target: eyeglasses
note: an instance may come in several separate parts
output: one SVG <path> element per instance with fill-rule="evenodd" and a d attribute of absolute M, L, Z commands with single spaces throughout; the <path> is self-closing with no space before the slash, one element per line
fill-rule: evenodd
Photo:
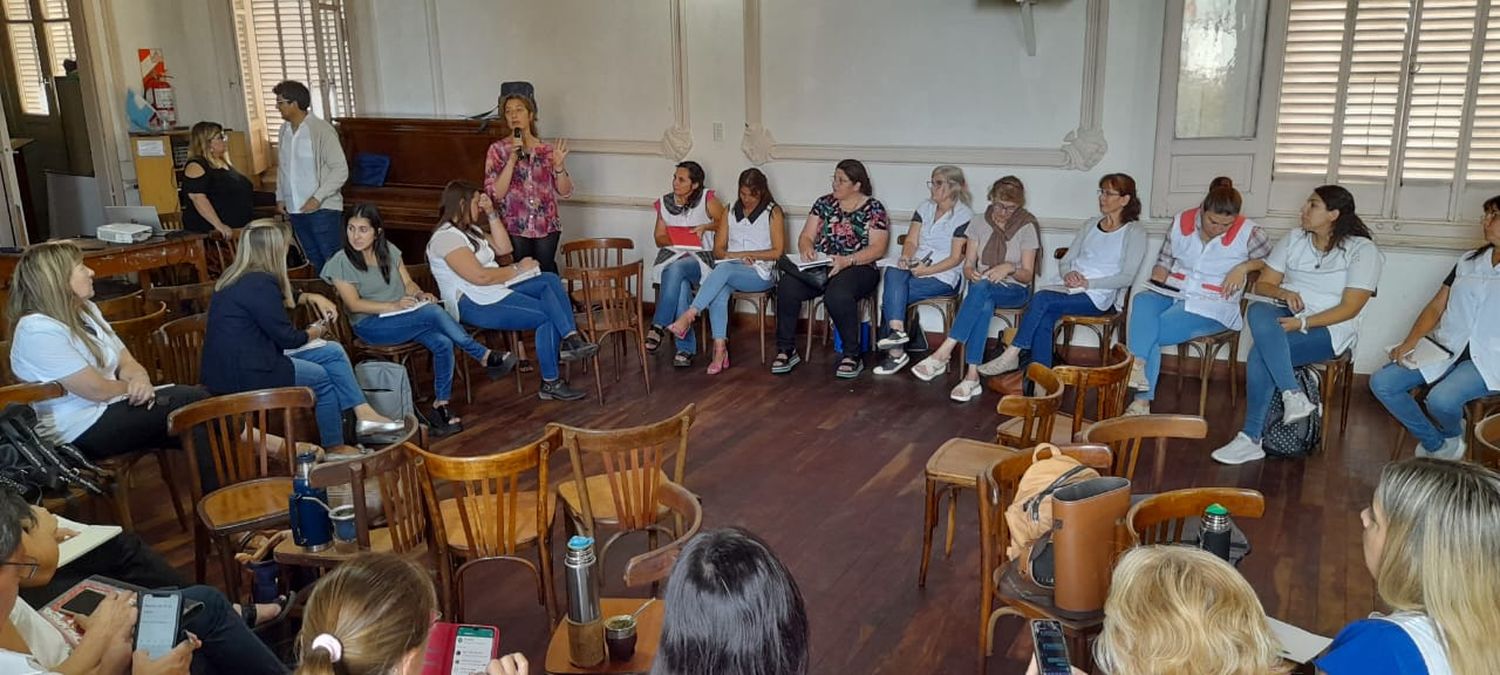
<path fill-rule="evenodd" d="M 229 141 L 229 134 L 226 132 L 221 131 L 213 137 L 222 141 Z"/>
<path fill-rule="evenodd" d="M 1124 196 L 1124 193 L 1119 192 L 1110 190 L 1102 189 L 1097 190 L 1099 196 L 1104 196 L 1117 197 Z"/>
<path fill-rule="evenodd" d="M 40 566 L 39 562 L 0 562 L 0 566 L 12 566 L 24 568 L 20 573 L 20 579 L 25 580 L 32 578 Z"/>
<path fill-rule="evenodd" d="M 926 183 L 927 187 L 931 188 L 936 187 L 945 187 L 951 184 L 948 181 L 927 181 Z"/>
<path fill-rule="evenodd" d="M 830 177 L 832 184 L 837 185 L 847 184 L 854 182 L 847 179 L 841 178 L 836 175 Z"/>

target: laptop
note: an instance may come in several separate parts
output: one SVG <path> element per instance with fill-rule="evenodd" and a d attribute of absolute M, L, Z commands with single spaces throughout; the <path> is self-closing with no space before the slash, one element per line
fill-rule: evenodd
<path fill-rule="evenodd" d="M 104 222 L 109 224 L 120 223 L 126 223 L 149 226 L 154 234 L 161 234 L 163 231 L 160 216 L 155 206 L 104 206 Z"/>

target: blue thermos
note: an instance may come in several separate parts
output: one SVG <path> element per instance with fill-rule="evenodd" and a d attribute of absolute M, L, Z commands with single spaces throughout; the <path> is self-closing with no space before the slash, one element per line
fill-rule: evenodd
<path fill-rule="evenodd" d="M 312 487 L 310 478 L 316 461 L 315 453 L 307 452 L 298 455 L 296 473 L 294 478 L 293 491 L 289 497 L 289 516 L 292 535 L 295 544 L 310 551 L 322 551 L 332 544 L 332 524 L 330 520 L 326 489 Z"/>

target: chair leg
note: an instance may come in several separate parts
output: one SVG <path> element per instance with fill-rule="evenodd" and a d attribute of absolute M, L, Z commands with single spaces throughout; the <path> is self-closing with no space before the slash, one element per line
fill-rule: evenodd
<path fill-rule="evenodd" d="M 1343 387 L 1341 404 L 1340 435 L 1342 438 L 1346 432 L 1347 428 L 1353 376 L 1352 360 L 1344 371 Z"/>
<path fill-rule="evenodd" d="M 229 536 L 216 536 L 215 541 L 218 552 L 224 579 L 224 587 L 228 598 L 233 602 L 239 602 L 243 599 L 240 592 L 241 582 L 238 567 L 235 560 L 233 548 Z"/>
<path fill-rule="evenodd" d="M 1206 399 L 1213 373 L 1214 366 L 1220 347 L 1216 342 L 1212 347 L 1206 344 L 1200 346 L 1199 354 L 1200 358 L 1199 367 L 1200 391 L 1198 416 L 1204 416 L 1206 408 Z"/>
<path fill-rule="evenodd" d="M 130 507 L 131 487 L 131 479 L 134 472 L 135 461 L 124 466 L 123 470 L 116 476 L 113 488 L 113 494 L 108 501 L 120 526 L 126 531 L 135 531 Z"/>
<path fill-rule="evenodd" d="M 596 382 L 596 395 L 599 405 L 604 406 L 604 399 L 602 385 L 601 367 L 597 351 L 591 359 L 594 378 Z"/>
<path fill-rule="evenodd" d="M 638 326 L 636 334 L 637 348 L 638 353 L 642 366 L 642 370 L 645 387 L 647 394 L 651 393 L 651 386 L 649 372 L 649 368 L 647 362 L 647 355 L 644 346 L 644 331 Z M 625 336 L 622 333 L 622 356 L 623 356 Z"/>
<path fill-rule="evenodd" d="M 762 365 L 766 365 L 766 348 L 767 344 L 766 331 L 766 317 L 767 303 L 762 300 L 757 300 L 758 329 L 759 333 L 760 360 Z"/>
<path fill-rule="evenodd" d="M 1326 451 L 1330 432 L 1331 408 L 1332 396 L 1337 391 L 1339 368 L 1331 365 L 1325 369 L 1325 378 L 1321 385 L 1322 411 L 1321 409 L 1322 432 L 1318 447 L 1320 453 Z"/>
<path fill-rule="evenodd" d="M 946 491 L 948 499 L 947 504 L 947 520 L 944 553 L 945 559 L 951 557 L 955 537 L 956 523 L 956 505 L 959 492 L 956 486 L 948 486 Z"/>
<path fill-rule="evenodd" d="M 936 524 L 939 495 L 935 481 L 928 477 L 925 482 L 925 487 L 923 539 L 918 584 L 918 588 L 924 588 L 928 570 L 932 546 L 933 530 Z"/>
<path fill-rule="evenodd" d="M 188 515 L 183 505 L 179 489 L 175 479 L 171 464 L 171 456 L 167 450 L 159 449 L 154 453 L 157 460 L 162 480 L 166 484 L 171 501 L 180 526 L 184 532 L 190 532 L 190 523 Z"/>
<path fill-rule="evenodd" d="M 1228 374 L 1230 383 L 1231 397 L 1231 408 L 1237 406 L 1239 383 L 1239 345 L 1240 339 L 1237 334 L 1230 342 L 1230 346 L 1228 364 Z"/>
<path fill-rule="evenodd" d="M 210 553 L 210 535 L 197 518 L 195 511 L 194 518 L 194 579 L 196 584 L 204 586 L 207 582 L 207 564 Z"/>

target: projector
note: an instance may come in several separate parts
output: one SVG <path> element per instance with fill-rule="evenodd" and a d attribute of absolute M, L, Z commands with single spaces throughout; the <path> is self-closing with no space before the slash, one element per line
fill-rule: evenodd
<path fill-rule="evenodd" d="M 110 223 L 99 227 L 96 235 L 99 240 L 111 243 L 122 244 L 138 243 L 148 239 L 154 234 L 151 226 L 132 223 Z"/>

